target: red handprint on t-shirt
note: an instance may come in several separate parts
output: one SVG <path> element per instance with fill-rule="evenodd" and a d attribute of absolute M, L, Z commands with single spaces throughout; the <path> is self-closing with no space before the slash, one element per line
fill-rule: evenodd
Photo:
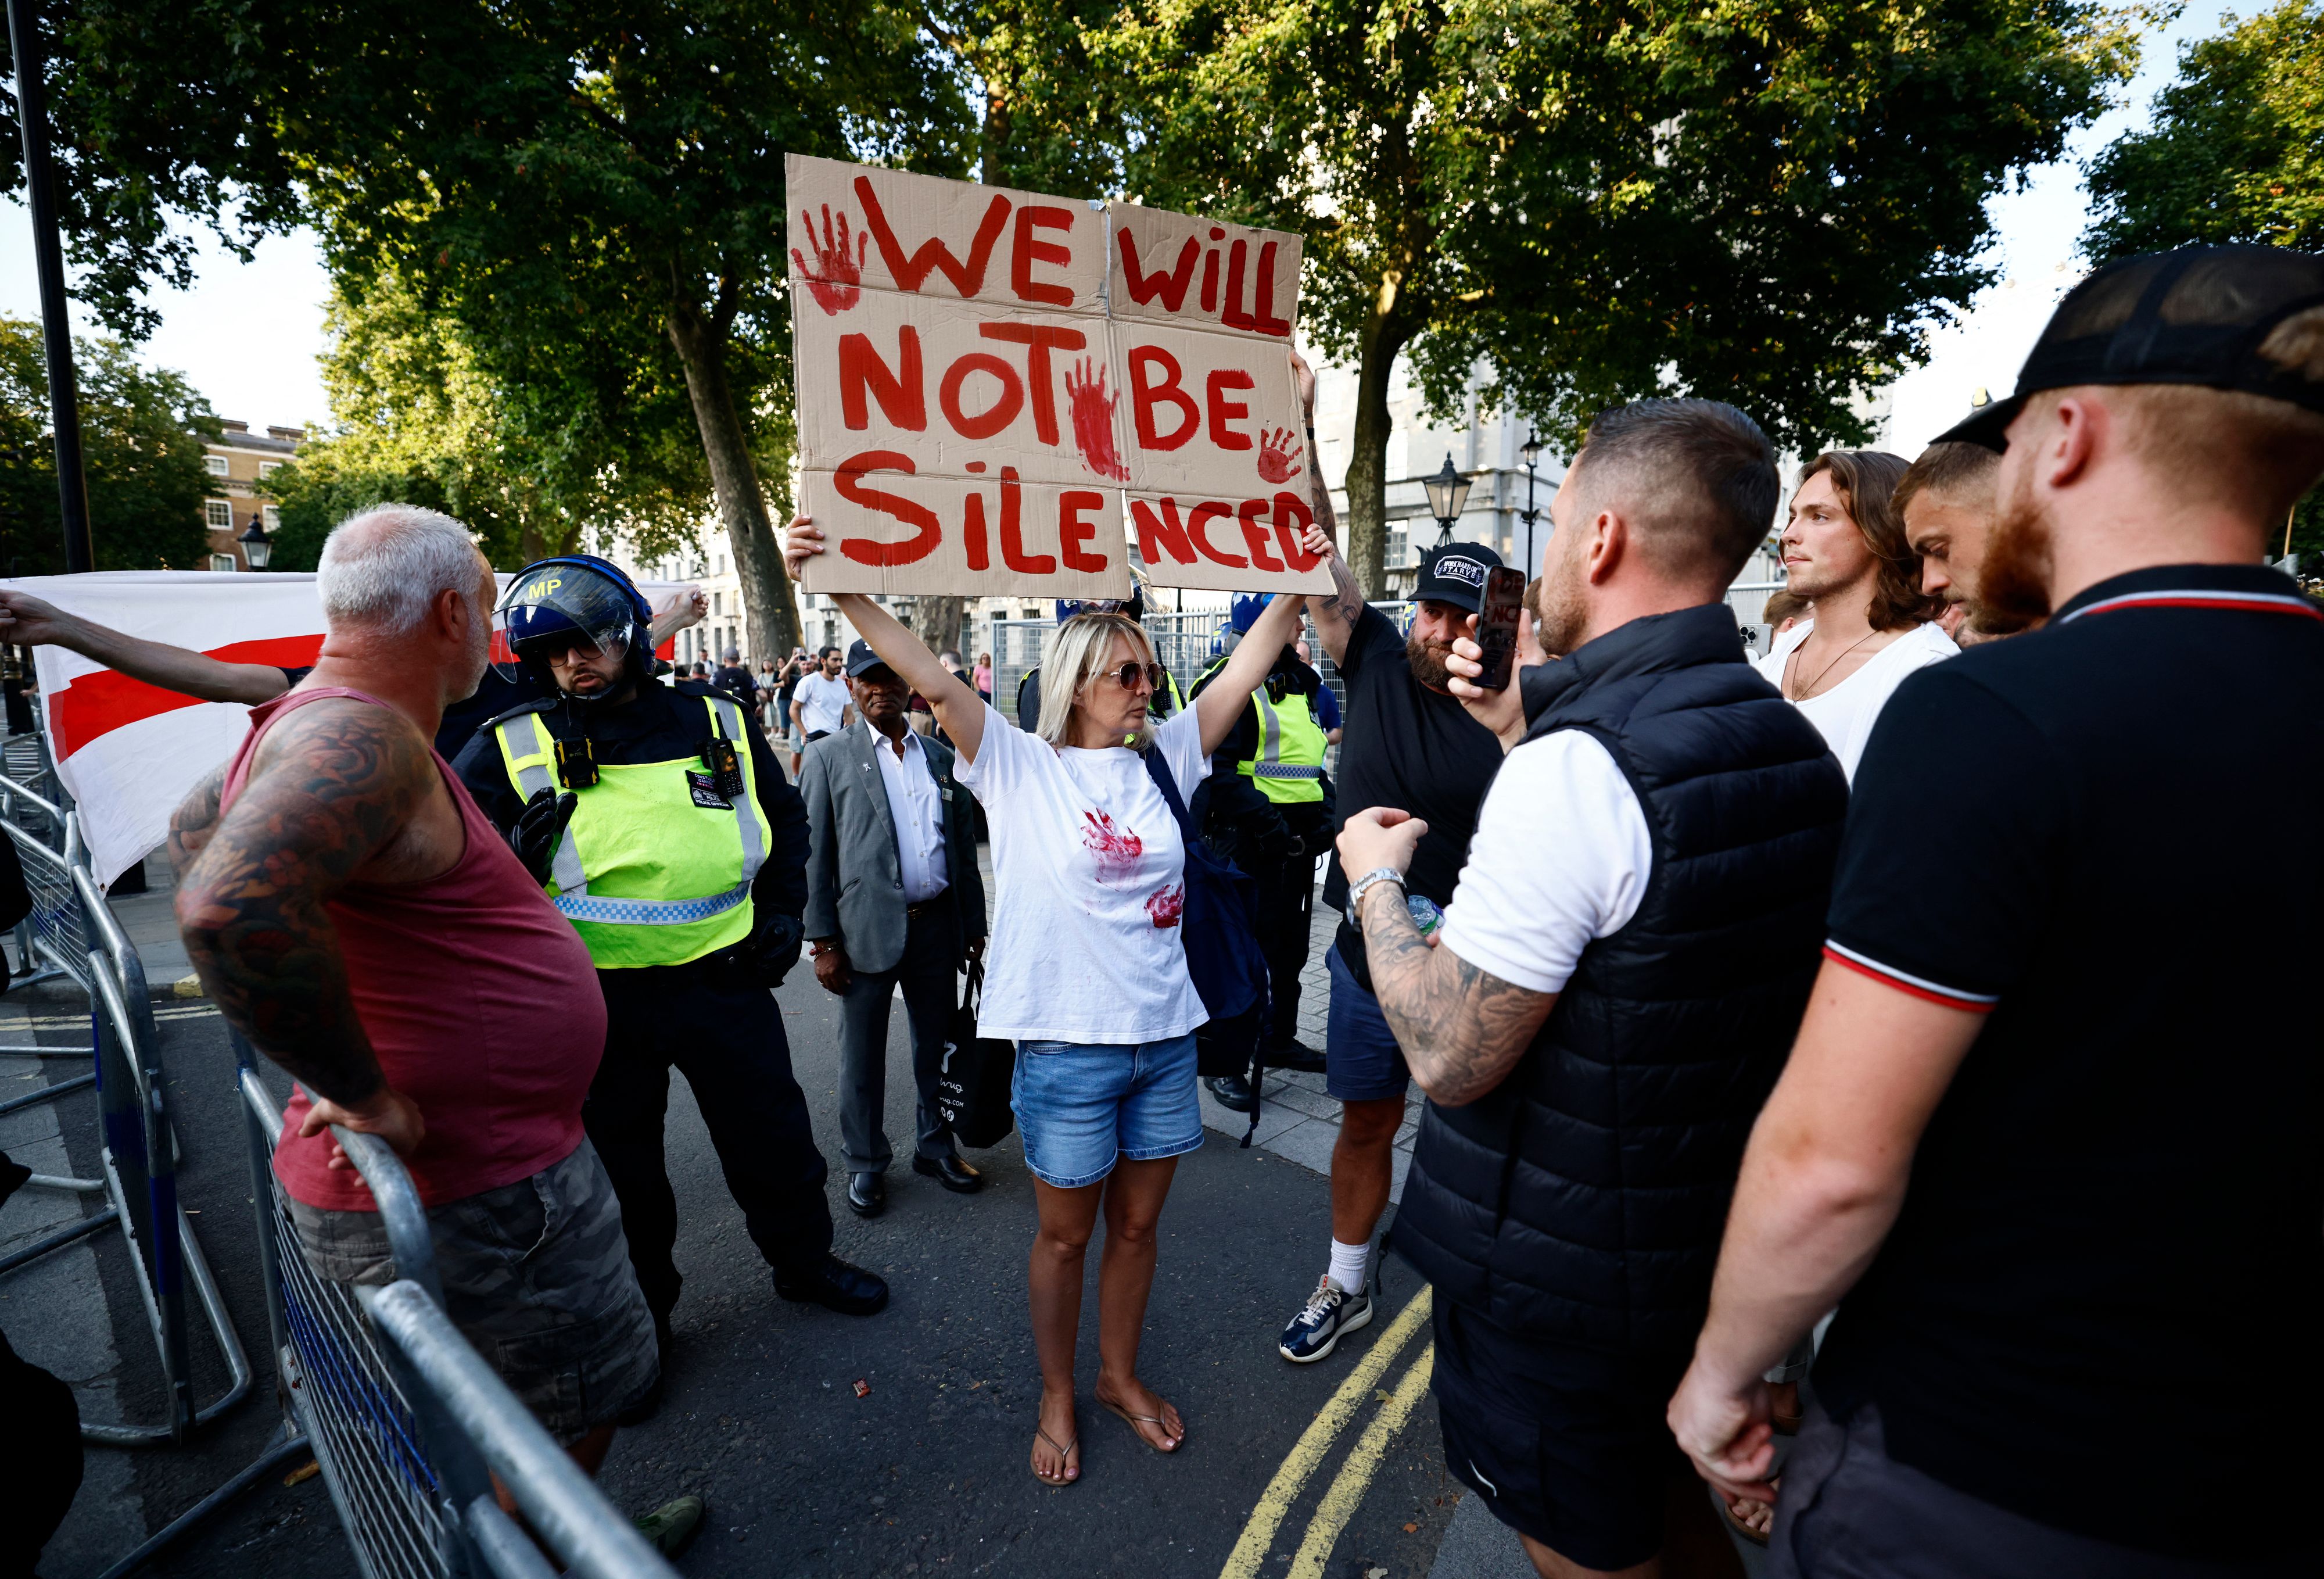
<path fill-rule="evenodd" d="M 1084 358 L 1066 374 L 1065 384 L 1075 442 L 1085 465 L 1096 475 L 1118 482 L 1126 482 L 1130 475 L 1116 452 L 1113 417 L 1119 396 L 1106 392 L 1104 369 L 1093 370 L 1091 359 Z"/>
<path fill-rule="evenodd" d="M 1159 891 L 1148 897 L 1145 906 L 1156 928 L 1167 928 L 1180 926 L 1183 917 L 1185 891 L 1183 884 L 1176 884 Z"/>
<path fill-rule="evenodd" d="M 859 283 L 868 254 L 868 235 L 852 236 L 848 217 L 844 208 L 837 217 L 835 234 L 830 207 L 822 206 L 823 236 L 817 243 L 813 217 L 803 209 L 801 215 L 808 246 L 815 253 L 815 265 L 811 268 L 796 245 L 791 250 L 791 258 L 806 280 L 811 296 L 828 316 L 852 308 L 861 296 Z"/>
<path fill-rule="evenodd" d="M 1305 446 L 1297 443 L 1290 430 L 1278 429 L 1269 432 L 1262 431 L 1257 458 L 1257 466 L 1261 478 L 1268 483 L 1279 485 L 1287 482 L 1302 469 L 1296 461 Z"/>
<path fill-rule="evenodd" d="M 1117 826 L 1111 815 L 1100 809 L 1084 812 L 1086 826 L 1082 831 L 1082 842 L 1093 856 L 1099 882 L 1109 883 L 1125 880 L 1136 873 L 1143 855 L 1142 839 L 1131 829 Z"/>

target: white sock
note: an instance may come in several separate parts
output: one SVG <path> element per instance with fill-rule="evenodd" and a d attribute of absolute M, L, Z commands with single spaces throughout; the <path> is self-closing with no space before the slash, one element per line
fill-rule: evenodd
<path fill-rule="evenodd" d="M 1358 1294 L 1364 1290 L 1368 1269 L 1369 1243 L 1347 1244 L 1333 1239 L 1331 1245 L 1329 1276 L 1345 1293 Z"/>

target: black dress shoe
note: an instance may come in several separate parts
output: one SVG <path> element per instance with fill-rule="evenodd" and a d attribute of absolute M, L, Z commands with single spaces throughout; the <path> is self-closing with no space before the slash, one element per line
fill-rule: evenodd
<path fill-rule="evenodd" d="M 981 1174 L 955 1155 L 949 1153 L 938 1159 L 916 1155 L 913 1163 L 914 1171 L 918 1174 L 936 1178 L 946 1190 L 955 1193 L 973 1193 L 980 1189 L 982 1182 Z"/>
<path fill-rule="evenodd" d="M 820 1264 L 798 1274 L 778 1270 L 773 1277 L 777 1296 L 789 1302 L 816 1303 L 842 1315 L 867 1316 L 878 1313 L 887 1306 L 890 1288 L 881 1278 L 827 1253 Z"/>
<path fill-rule="evenodd" d="M 1207 1077 L 1204 1083 L 1216 1101 L 1230 1110 L 1247 1114 L 1254 1111 L 1255 1100 L 1252 1090 L 1247 1080 L 1238 1075 Z"/>
<path fill-rule="evenodd" d="M 1325 1055 L 1293 1038 L 1271 1039 L 1266 1046 L 1264 1057 L 1267 1067 L 1303 1072 L 1321 1073 L 1326 1070 Z"/>
<path fill-rule="evenodd" d="M 858 1215 L 868 1218 L 881 1214 L 885 1205 L 884 1180 L 881 1173 L 865 1171 L 851 1174 L 847 1192 L 847 1199 L 851 1207 Z"/>

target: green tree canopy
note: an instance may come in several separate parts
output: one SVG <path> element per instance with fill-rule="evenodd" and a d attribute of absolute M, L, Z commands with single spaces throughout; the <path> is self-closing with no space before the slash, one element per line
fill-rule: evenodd
<path fill-rule="evenodd" d="M 2286 0 L 2273 9 L 2241 21 L 2227 16 L 2225 32 L 2181 49 L 2177 78 L 2157 94 L 2149 127 L 2120 136 L 2089 162 L 2085 171 L 2095 212 L 2081 244 L 2093 263 L 2190 245 L 2246 242 L 2324 251 L 2324 5 L 2318 0 Z M 2324 489 L 2302 501 L 2280 546 L 2310 559 L 2324 553 Z"/>
<path fill-rule="evenodd" d="M 176 372 L 142 368 L 121 340 L 98 336 L 76 340 L 86 482 L 96 569 L 202 568 L 208 549 L 203 503 L 212 489 L 204 461 L 204 439 L 220 438 L 223 429 L 203 398 Z M 64 561 L 42 328 L 37 322 L 0 314 L 0 574 L 23 576 L 63 573 Z"/>
<path fill-rule="evenodd" d="M 1927 326 L 1987 282 L 1986 202 L 2015 171 L 2059 155 L 2066 130 L 2093 116 L 2135 56 L 2124 14 L 2072 0 L 1137 0 L 1100 47 L 1127 103 L 1126 184 L 1143 199 L 1300 230 L 1309 237 L 1302 321 L 1331 356 L 1359 369 L 1355 450 L 1348 476 L 1351 563 L 1370 588 L 1381 588 L 1388 375 L 1406 351 L 1433 408 L 1455 412 L 1481 365 L 1484 402 L 1511 405 L 1569 444 L 1596 410 L 1656 392 L 1686 392 L 1732 400 L 1794 448 L 1868 437 L 1850 404 L 1916 359 Z"/>
<path fill-rule="evenodd" d="M 65 13 L 57 56 L 74 62 L 57 92 L 78 261 L 100 284 L 171 263 L 150 211 L 166 204 L 248 224 L 277 223 L 300 206 L 317 222 L 346 300 L 360 307 L 391 276 L 427 310 L 456 320 L 476 367 L 502 390 L 527 441 L 564 450 L 554 468 L 567 480 L 593 472 L 628 503 L 679 479 L 678 435 L 698 456 L 742 574 L 753 650 L 786 651 L 797 641 L 796 616 L 771 531 L 759 462 L 789 452 L 783 154 L 892 157 L 953 171 L 964 168 L 954 134 L 968 121 L 950 69 L 908 10 L 877 0 L 835 7 L 795 0 L 712 0 L 679 8 L 623 1 L 582 8 L 546 0 L 387 0 L 248 7 L 235 0 L 113 0 Z M 135 304 L 98 294 L 125 325 Z"/>
<path fill-rule="evenodd" d="M 2227 31 L 2182 49 L 2177 78 L 2156 95 L 2150 126 L 2118 138 L 2089 162 L 2085 171 L 2095 210 L 2082 245 L 2094 263 L 2196 243 L 2255 242 L 2324 251 L 2324 2 L 2286 0 L 2273 9 L 2239 22 L 2227 16 Z"/>
<path fill-rule="evenodd" d="M 602 414 L 593 407 L 560 411 L 554 403 L 566 384 L 511 391 L 482 367 L 470 337 L 456 319 L 428 311 L 397 275 L 379 273 L 359 303 L 337 295 L 327 310 L 323 374 L 337 431 L 303 445 L 296 461 L 276 471 L 266 485 L 280 504 L 281 525 L 274 564 L 283 569 L 312 569 L 329 529 L 350 512 L 386 499 L 445 509 L 475 530 L 493 566 L 508 570 L 549 554 L 626 546 L 649 558 L 694 540 L 708 494 L 698 445 L 670 441 L 672 423 L 646 429 L 664 441 L 659 454 L 633 430 L 575 438 L 573 427 Z"/>

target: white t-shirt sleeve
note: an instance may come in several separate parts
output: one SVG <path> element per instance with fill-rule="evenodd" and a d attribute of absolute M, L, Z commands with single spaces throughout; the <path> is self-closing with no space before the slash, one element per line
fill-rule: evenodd
<path fill-rule="evenodd" d="M 956 752 L 954 777 L 978 793 L 980 799 L 1004 794 L 1022 781 L 1032 751 L 1054 753 L 1047 743 L 1006 723 L 990 702 L 983 703 L 984 725 L 973 759 Z"/>
<path fill-rule="evenodd" d="M 1634 790 L 1600 741 L 1570 728 L 1520 745 L 1508 755 L 1488 791 L 1458 885 L 1446 911 L 1441 945 L 1471 965 L 1520 988 L 1548 994 L 1562 992 L 1588 943 L 1622 929 L 1636 913 L 1651 871 L 1652 843 L 1645 815 Z"/>
<path fill-rule="evenodd" d="M 1159 749 L 1183 799 L 1190 802 L 1195 789 L 1210 773 L 1210 760 L 1202 749 L 1200 721 L 1196 709 L 1190 706 L 1154 726 L 1154 749 Z"/>

